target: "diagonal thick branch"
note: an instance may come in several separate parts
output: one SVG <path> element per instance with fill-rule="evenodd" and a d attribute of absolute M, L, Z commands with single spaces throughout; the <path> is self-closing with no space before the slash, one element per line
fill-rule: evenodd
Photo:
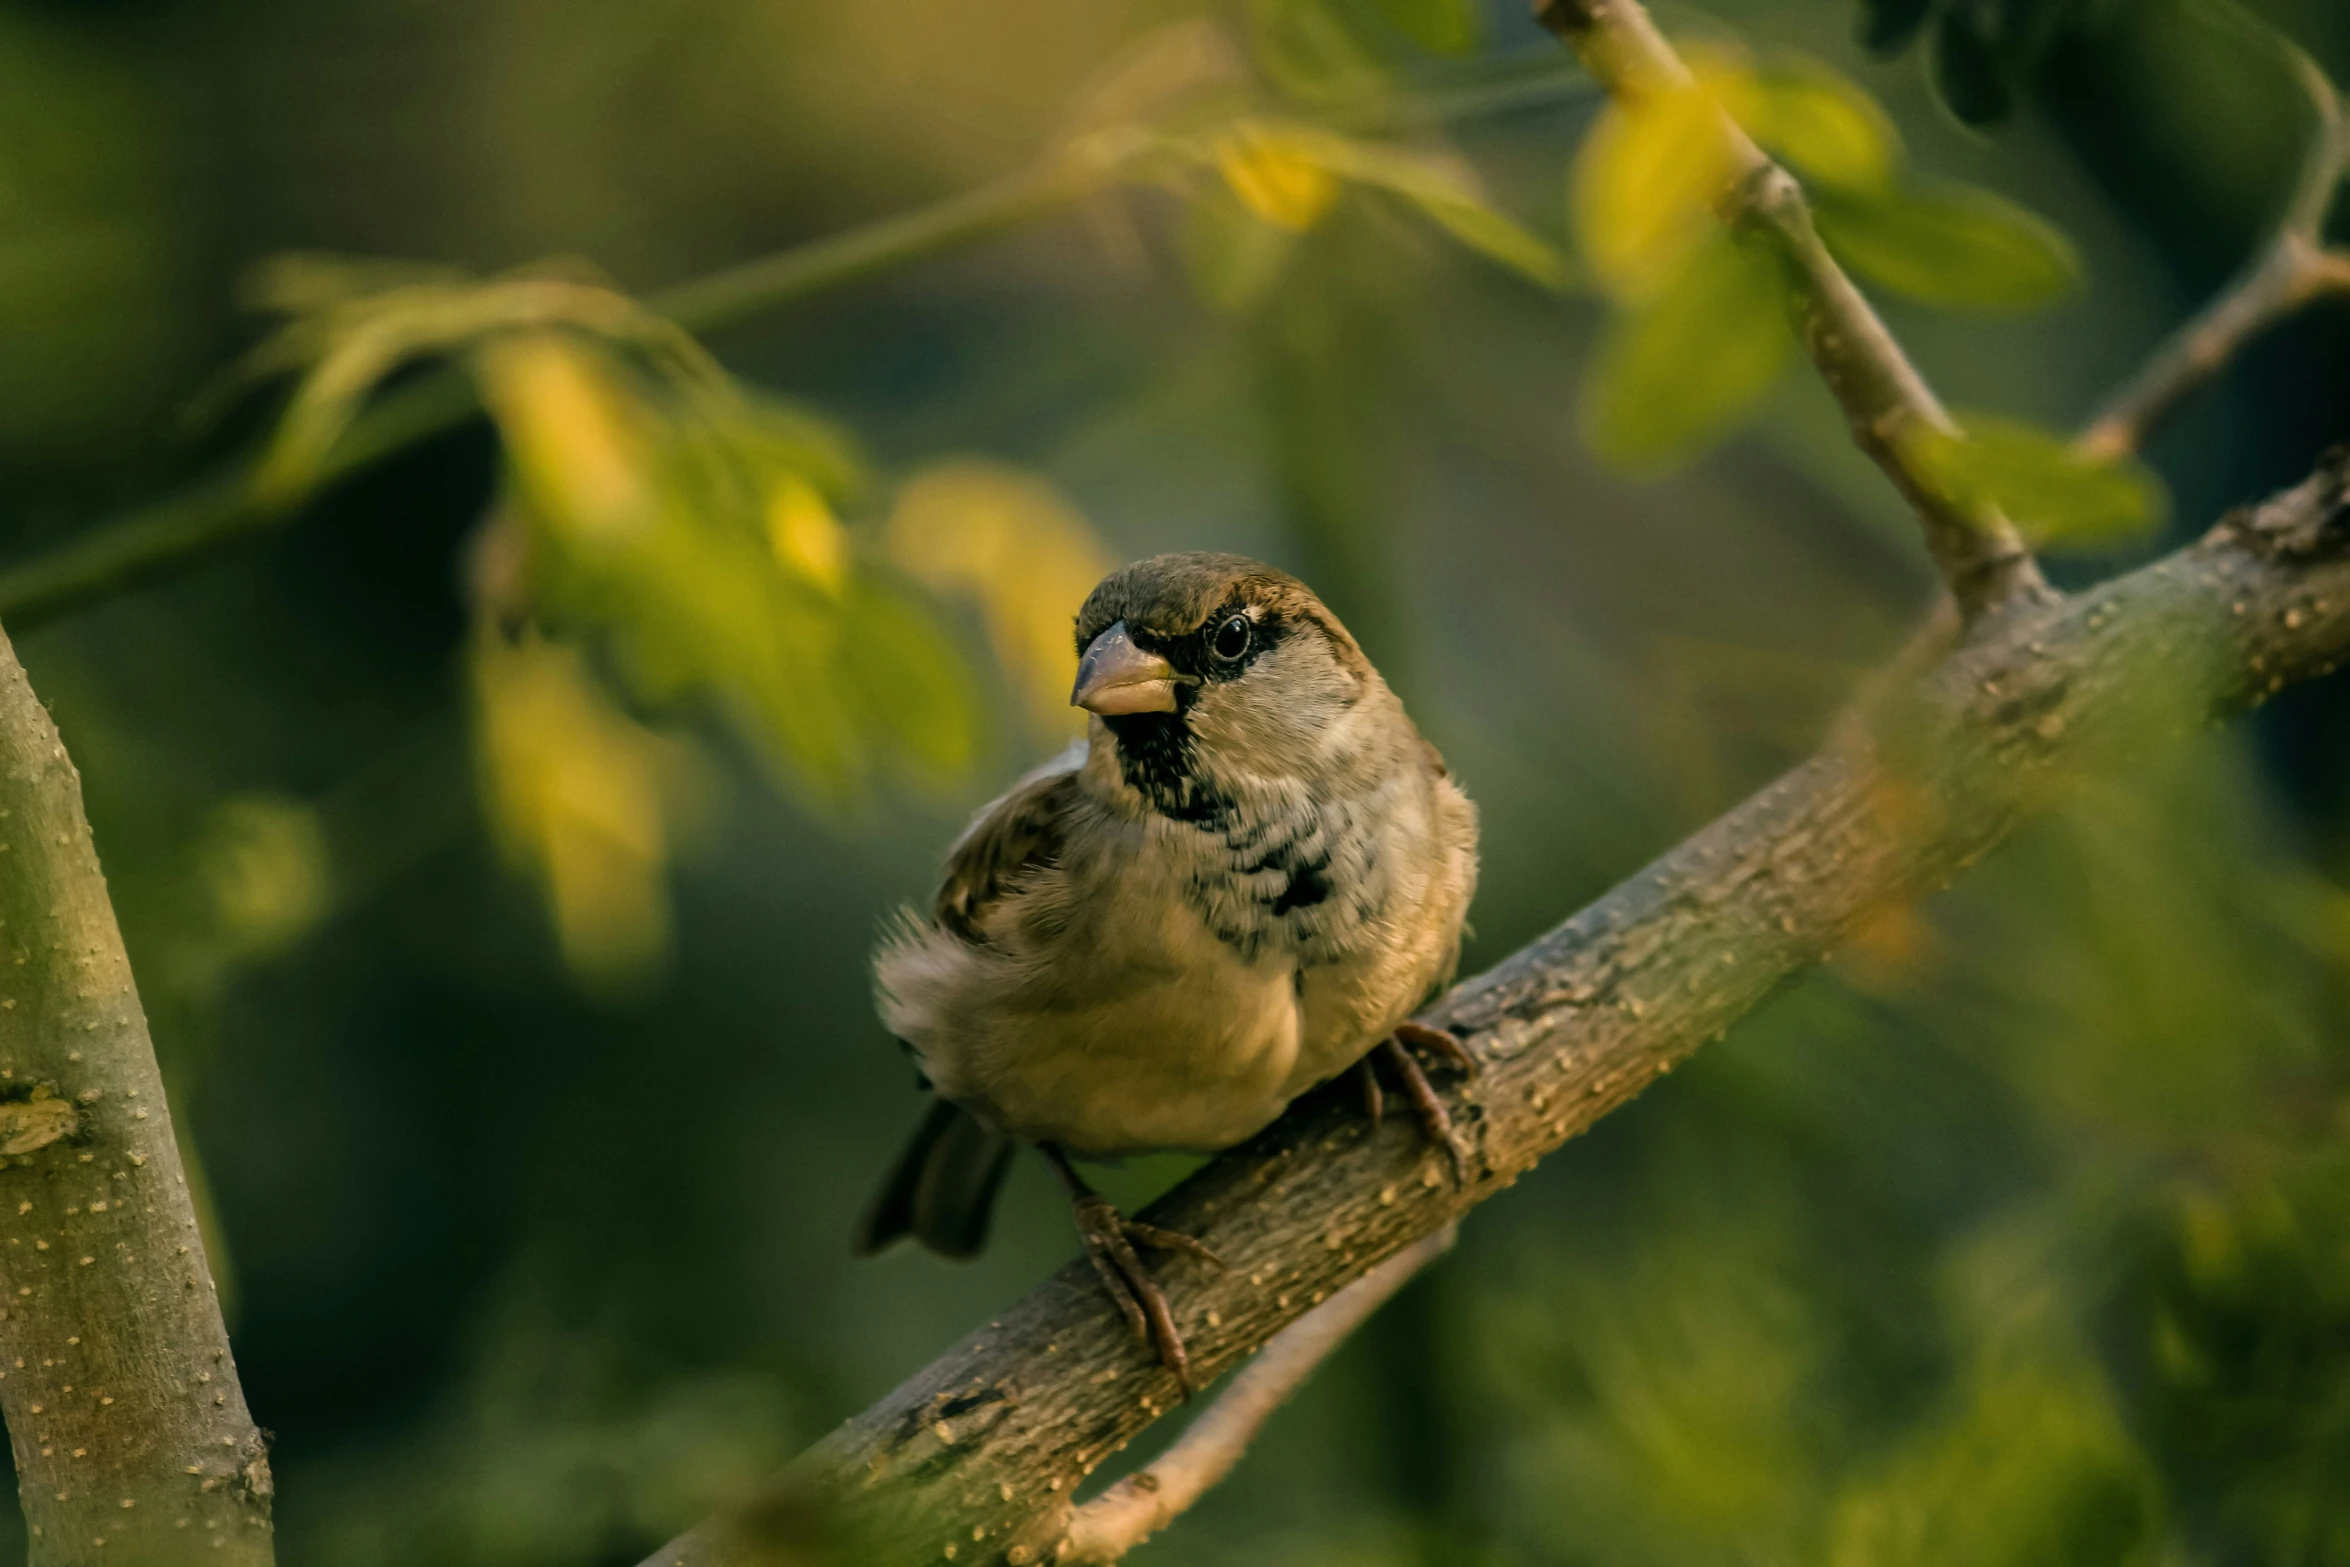
<path fill-rule="evenodd" d="M 79 777 L 4 634 L 0 636 L 0 1027 L 0 1360 L 0 1391 L 35 1567 L 204 1563 L 267 1567 L 273 1555 L 268 1459 L 238 1381 L 145 1023 L 83 810 Z"/>
<path fill-rule="evenodd" d="M 2018 605 L 1961 648 L 1885 694 L 1823 750 L 1537 942 L 1446 996 L 1425 1018 L 1460 1034 L 1485 1065 L 1461 1120 L 1476 1149 L 1473 1177 L 1461 1186 L 1403 1124 L 1371 1130 L 1343 1094 L 1308 1099 L 1257 1139 L 1217 1160 L 1151 1209 L 1150 1220 L 1197 1235 L 1233 1265 L 1227 1275 L 1183 1280 L 1176 1306 L 1199 1373 L 1216 1376 L 1379 1263 L 1450 1224 L 1695 1051 L 1883 910 L 1914 903 L 1948 883 L 2083 777 L 2247 708 L 2350 657 L 2350 451 L 2336 451 L 2300 486 L 2227 518 L 2199 543 L 2067 602 Z M 1173 1378 L 1138 1353 L 1078 1262 L 808 1452 L 758 1510 L 705 1525 L 652 1558 L 664 1567 L 732 1567 L 773 1558 L 775 1532 L 821 1514 L 852 1536 L 860 1563 L 968 1562 L 1019 1564 L 1053 1560 L 1070 1534 L 1073 1494 L 1089 1474 L 1177 1402 Z"/>
<path fill-rule="evenodd" d="M 1964 503 L 1921 475 L 1907 453 L 1920 432 L 1954 433 L 1951 417 L 1867 300 L 1825 248 L 1800 185 L 1723 112 L 1719 128 L 1729 151 L 1730 182 L 1716 206 L 1732 228 L 1757 235 L 1776 251 L 1795 285 L 1799 334 L 1814 365 L 1847 416 L 1856 442 L 1901 490 L 1922 523 L 1927 548 L 1965 621 L 2010 604 L 2043 602 L 2054 596 L 2013 524 L 1992 505 Z M 1626 102 L 1694 86 L 1691 71 L 1636 0 L 1536 0 L 1536 17 L 1573 49 L 1610 96 Z"/>

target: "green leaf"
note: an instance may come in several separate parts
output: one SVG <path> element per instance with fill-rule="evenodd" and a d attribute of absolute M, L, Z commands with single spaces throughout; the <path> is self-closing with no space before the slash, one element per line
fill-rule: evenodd
<path fill-rule="evenodd" d="M 1820 63 L 1798 57 L 1777 61 L 1753 74 L 1734 100 L 1737 116 L 1756 139 L 1814 182 L 1843 189 L 1873 193 L 1887 188 L 1903 154 L 1897 131 L 1877 101 L 1854 82 Z"/>
<path fill-rule="evenodd" d="M 1992 311 L 2022 311 L 2042 306 L 2068 292 L 2078 281 L 2081 266 L 2072 245 L 2057 229 L 2026 209 L 1982 188 L 1945 184 L 1922 191 L 1869 196 L 1822 190 L 1814 203 L 1819 231 L 1833 253 L 1848 267 L 1897 292 L 1941 307 Z"/>
<path fill-rule="evenodd" d="M 1786 316 L 1783 280 L 1771 259 L 1722 235 L 1710 240 L 1653 302 L 1617 318 L 1595 357 L 1581 403 L 1585 438 L 1604 459 L 1631 472 L 1654 472 L 1683 461 L 1730 427 L 1768 391 L 1789 360 L 1794 344 Z"/>
<path fill-rule="evenodd" d="M 2030 424 L 1996 415 L 1971 413 L 1960 416 L 1961 435 L 1925 432 L 1904 442 L 1904 454 L 1924 481 L 1966 506 L 1995 502 L 2033 542 L 2105 543 L 2158 526 L 2167 513 L 2167 496 L 2159 480 L 2142 465 L 2130 460 L 2109 461 L 2083 457 L 2060 436 Z"/>
<path fill-rule="evenodd" d="M 1475 0 L 1379 0 L 1379 8 L 1388 21 L 1420 47 L 1435 53 L 1457 56 L 1475 51 L 1482 38 L 1482 19 Z"/>

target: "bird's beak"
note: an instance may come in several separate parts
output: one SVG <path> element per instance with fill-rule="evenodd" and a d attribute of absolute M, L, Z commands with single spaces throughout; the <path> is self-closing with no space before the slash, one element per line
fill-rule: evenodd
<path fill-rule="evenodd" d="M 1099 716 L 1176 711 L 1175 670 L 1165 659 L 1142 651 L 1131 639 L 1122 619 L 1099 634 L 1082 654 L 1070 702 Z"/>

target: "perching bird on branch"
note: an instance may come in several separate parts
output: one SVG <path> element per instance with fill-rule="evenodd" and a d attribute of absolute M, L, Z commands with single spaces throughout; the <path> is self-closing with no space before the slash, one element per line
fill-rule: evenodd
<path fill-rule="evenodd" d="M 868 1255 L 906 1233 L 950 1258 L 977 1253 L 1014 1143 L 1035 1143 L 1068 1187 L 1086 1248 L 1118 1308 L 1190 1393 L 1183 1339 L 1136 1246 L 1216 1260 L 1194 1240 L 1127 1219 L 1083 1182 L 1068 1158 L 1225 1149 L 1266 1126 L 1300 1093 L 1357 1066 L 1373 1117 L 1381 1104 L 1373 1052 L 1398 1074 L 1427 1133 L 1462 1160 L 1444 1105 L 1406 1045 L 1470 1061 L 1455 1039 L 1405 1019 L 1454 969 L 1476 874 L 1476 812 L 1349 633 L 1300 581 L 1243 557 L 1201 553 L 1157 556 L 1114 572 L 1088 598 L 1075 624 L 1081 659 L 1072 703 L 1092 713 L 1089 736 L 981 811 L 954 845 L 929 917 L 906 911 L 875 958 L 881 1017 L 912 1052 L 937 1098 L 861 1225 L 856 1250 Z"/>

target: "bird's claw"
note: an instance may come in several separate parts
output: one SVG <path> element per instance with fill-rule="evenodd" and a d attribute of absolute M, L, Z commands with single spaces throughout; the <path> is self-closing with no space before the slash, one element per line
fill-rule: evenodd
<path fill-rule="evenodd" d="M 1111 1202 L 1094 1194 L 1075 1200 L 1075 1220 L 1093 1266 L 1139 1343 L 1156 1349 L 1161 1363 L 1174 1375 L 1186 1402 L 1195 1394 L 1186 1348 L 1166 1297 L 1139 1258 L 1136 1245 L 1188 1255 L 1222 1270 L 1227 1265 L 1209 1248 L 1193 1237 L 1126 1218 Z"/>
<path fill-rule="evenodd" d="M 1431 1053 L 1472 1079 L 1480 1075 L 1480 1063 L 1457 1036 L 1447 1030 L 1407 1021 L 1397 1025 L 1393 1033 L 1394 1039 L 1402 1045 Z"/>
<path fill-rule="evenodd" d="M 1444 1103 L 1411 1047 L 1429 1050 L 1473 1076 L 1478 1063 L 1457 1038 L 1445 1031 L 1407 1022 L 1399 1027 L 1378 1049 L 1399 1076 L 1425 1138 L 1446 1150 L 1457 1180 L 1467 1185 L 1472 1173 L 1470 1153 L 1454 1126 Z"/>

